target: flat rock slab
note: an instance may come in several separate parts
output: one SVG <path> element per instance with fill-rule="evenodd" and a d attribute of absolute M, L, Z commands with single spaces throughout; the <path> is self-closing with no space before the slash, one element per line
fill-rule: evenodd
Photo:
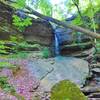
<path fill-rule="evenodd" d="M 26 59 L 25 61 L 21 60 L 13 60 L 15 59 L 10 60 L 6 60 L 6 61 L 11 62 L 16 62 L 17 64 L 20 63 L 26 67 L 29 71 L 32 74 L 30 75 L 34 75 L 37 79 L 41 80 L 41 86 L 45 87 L 46 90 L 50 90 L 53 85 L 62 80 L 70 80 L 74 82 L 80 86 L 80 88 L 84 84 L 86 79 L 89 74 L 89 71 L 88 62 L 84 60 L 72 57 L 65 57 L 59 56 L 55 58 L 43 59 Z M 3 61 L 2 59 L 1 61 Z"/>
<path fill-rule="evenodd" d="M 42 80 L 42 78 L 47 77 L 45 76 L 53 70 L 53 68 L 51 64 L 49 60 L 49 62 L 45 59 L 41 60 L 43 59 L 31 59 L 33 60 L 27 59 L 13 59 L 10 58 L 6 59 L 0 59 L 0 62 L 9 62 L 13 64 L 23 66 L 27 69 L 28 69 L 30 73 L 36 77 L 37 79 Z"/>
<path fill-rule="evenodd" d="M 46 77 L 49 73 L 51 73 L 53 69 L 52 64 L 51 66 L 50 62 L 46 62 L 46 60 L 38 59 L 39 60 L 28 61 L 28 68 L 30 72 L 31 73 L 35 75 L 39 80 L 41 80 Z"/>
<path fill-rule="evenodd" d="M 62 80 L 66 80 L 64 79 L 70 80 L 74 82 L 80 86 L 81 87 L 85 82 L 86 78 L 89 74 L 89 71 L 88 62 L 84 61 L 84 60 L 72 57 L 56 57 L 55 59 L 55 63 L 51 66 L 54 68 L 52 72 L 47 75 L 41 82 L 41 84 L 45 86 L 47 90 L 50 90 L 53 85 L 58 82 Z"/>

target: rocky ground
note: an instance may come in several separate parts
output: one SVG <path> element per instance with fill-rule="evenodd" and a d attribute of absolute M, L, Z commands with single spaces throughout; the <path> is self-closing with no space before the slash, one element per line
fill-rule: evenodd
<path fill-rule="evenodd" d="M 20 59 L 8 58 L 10 59 L 0 57 L 0 61 L 3 62 L 3 61 L 10 62 L 20 68 L 14 71 L 11 70 L 6 68 L 1 70 L 0 72 L 0 76 L 8 76 L 9 80 L 8 79 L 9 84 L 11 84 L 15 87 L 17 94 L 18 94 L 25 98 L 25 100 L 50 100 L 50 89 L 53 85 L 61 80 L 68 79 L 69 79 L 73 81 L 80 86 L 85 95 L 89 97 L 89 100 L 100 100 L 100 67 L 99 69 L 100 64 L 98 60 L 98 62 L 92 59 L 91 61 L 89 60 L 90 61 L 89 66 L 87 61 L 78 58 L 70 57 L 61 57 L 61 56 L 54 58 L 44 59 L 39 58 L 39 56 L 32 54 L 31 54 L 26 58 L 28 59 Z M 1 90 L 0 88 L 0 100 L 20 100 L 15 96 L 11 95 L 11 93 L 7 93 Z M 87 76 L 89 78 L 86 80 Z M 92 76 L 89 76 L 90 75 Z"/>
<path fill-rule="evenodd" d="M 20 68 L 16 70 L 18 71 L 11 71 L 11 70 L 6 68 L 2 70 L 1 69 L 0 75 L 3 76 L 7 76 L 9 79 L 9 84 L 12 84 L 15 88 L 17 93 L 24 97 L 25 99 L 26 100 L 35 100 L 35 98 L 41 100 L 49 100 L 49 93 L 50 89 L 53 85 L 61 80 L 68 79 L 70 79 L 81 85 L 83 85 L 80 83 L 84 82 L 84 79 L 88 74 L 88 67 L 86 64 L 86 69 L 84 69 L 84 66 L 82 72 L 80 69 L 77 65 L 71 67 L 71 65 L 70 65 L 72 62 L 75 63 L 75 61 L 81 61 L 81 63 L 78 63 L 85 66 L 86 62 L 80 60 L 81 59 L 72 58 L 68 57 L 67 59 L 66 57 L 66 61 L 68 60 L 68 65 L 64 60 L 65 58 L 61 57 L 55 59 L 55 58 L 44 59 L 40 59 L 34 58 L 30 57 L 32 58 L 24 59 L 6 59 L 8 58 L 4 59 L 4 58 L 0 60 L 2 62 L 7 61 L 5 62 L 10 62 L 10 63 L 15 65 Z M 5 100 L 7 99 L 10 98 L 10 100 L 17 100 L 17 98 L 9 95 L 10 94 L 7 94 L 2 91 L 1 94 L 1 100 Z M 69 66 L 70 68 L 70 70 L 66 70 Z M 79 71 L 76 73 L 77 68 Z M 61 61 L 59 64 L 58 62 L 61 60 Z M 64 69 L 64 68 L 66 64 L 66 68 Z M 70 74 L 68 76 L 68 73 L 72 73 Z M 8 97 L 6 98 L 6 95 L 8 95 Z M 74 77 L 74 76 L 76 76 L 75 80 Z M 87 72 L 87 73 L 83 73 L 86 72 Z"/>

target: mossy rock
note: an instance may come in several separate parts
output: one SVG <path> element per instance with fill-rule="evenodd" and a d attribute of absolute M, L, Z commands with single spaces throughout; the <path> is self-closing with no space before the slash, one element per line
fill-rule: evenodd
<path fill-rule="evenodd" d="M 51 99 L 49 100 L 88 100 L 86 96 L 84 95 L 76 84 L 71 82 L 72 81 L 66 80 L 62 80 L 64 81 L 61 81 L 53 86 L 51 90 Z"/>

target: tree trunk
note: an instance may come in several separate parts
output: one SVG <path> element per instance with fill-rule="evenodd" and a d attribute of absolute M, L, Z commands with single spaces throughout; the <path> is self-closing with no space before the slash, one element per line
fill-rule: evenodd
<path fill-rule="evenodd" d="M 25 8 L 29 10 L 29 12 L 26 11 L 26 13 L 30 13 L 43 19 L 47 21 L 49 21 L 62 26 L 66 28 L 69 28 L 74 30 L 80 32 L 84 33 L 94 38 L 96 38 L 100 39 L 100 34 L 98 33 L 93 32 L 87 29 L 85 29 L 81 27 L 75 25 L 69 24 L 66 23 L 58 20 L 51 17 L 46 16 L 42 14 L 41 14 L 29 7 L 27 7 Z"/>

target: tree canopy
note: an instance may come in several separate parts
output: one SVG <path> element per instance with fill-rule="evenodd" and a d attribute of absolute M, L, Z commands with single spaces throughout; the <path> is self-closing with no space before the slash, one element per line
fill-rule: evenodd
<path fill-rule="evenodd" d="M 99 0 L 12 0 L 10 0 L 15 2 L 12 5 L 17 8 L 20 9 L 24 9 L 25 5 L 29 5 L 32 8 L 37 10 L 35 11 L 37 11 L 45 15 L 47 15 L 60 20 L 63 20 L 72 16 L 72 15 L 76 15 L 76 19 L 72 22 L 75 24 L 80 25 L 85 24 L 85 26 L 93 28 L 95 27 L 97 28 L 98 26 L 94 24 L 97 22 L 93 22 L 96 20 L 92 18 L 94 18 L 96 13 L 100 11 L 100 5 Z M 56 2 L 59 1 L 59 3 Z"/>

